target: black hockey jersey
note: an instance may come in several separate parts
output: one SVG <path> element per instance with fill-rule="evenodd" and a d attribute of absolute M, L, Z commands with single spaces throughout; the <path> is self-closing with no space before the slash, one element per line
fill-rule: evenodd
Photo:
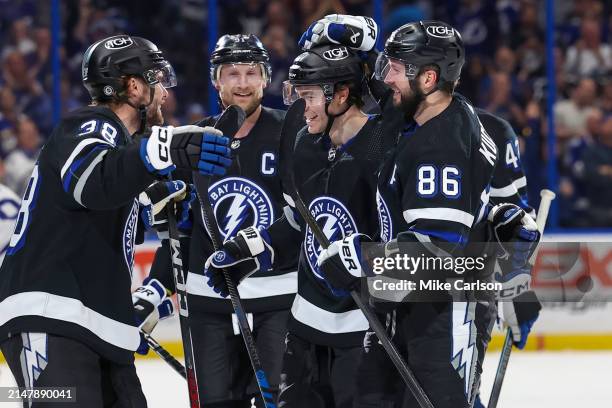
<path fill-rule="evenodd" d="M 107 107 L 86 107 L 70 114 L 56 127 L 42 151 L 24 195 L 15 230 L 0 271 L 0 341 L 21 332 L 44 332 L 76 339 L 86 344 L 105 357 L 120 362 L 133 361 L 133 354 L 140 342 L 139 332 L 135 324 L 130 287 L 138 218 L 137 195 L 155 180 L 147 170 L 139 155 L 139 146 L 131 140 L 129 133 L 117 116 Z"/>
<path fill-rule="evenodd" d="M 284 202 L 278 170 L 280 131 L 284 117 L 284 111 L 262 107 L 261 115 L 246 137 L 233 140 L 231 145 L 233 161 L 225 176 L 213 178 L 210 184 L 209 196 L 223 239 L 233 238 L 237 232 L 250 226 L 268 228 L 274 220 L 282 215 Z M 222 298 L 207 285 L 207 279 L 203 276 L 205 260 L 214 252 L 211 240 L 205 228 L 199 201 L 195 200 L 193 211 L 195 220 L 191 240 L 182 240 L 182 251 L 188 250 L 188 256 L 183 255 L 183 259 L 188 259 L 189 271 L 187 278 L 187 288 L 190 313 L 199 311 L 225 313 L 233 313 L 230 300 Z M 246 312 L 259 312 L 289 308 L 297 290 L 296 258 L 268 272 L 258 271 L 238 285 L 238 290 Z M 173 287 L 168 247 L 164 246 L 159 250 L 150 275 L 158 278 L 169 288 Z M 210 117 L 198 122 L 198 126 L 213 126 L 216 118 Z M 254 267 L 253 262 L 245 261 L 243 266 Z M 192 182 L 189 174 L 184 181 Z"/>
<path fill-rule="evenodd" d="M 381 237 L 386 240 L 396 238 L 400 241 L 442 245 L 447 253 L 456 253 L 462 250 L 469 241 L 486 241 L 486 235 L 474 238 L 472 229 L 485 218 L 489 196 L 490 183 L 497 158 L 497 149 L 495 143 L 480 124 L 474 110 L 462 96 L 455 95 L 447 109 L 421 126 L 412 123 L 403 131 L 397 146 L 385 161 L 380 174 L 377 195 L 380 219 L 390 219 L 390 230 Z"/>
<path fill-rule="evenodd" d="M 528 204 L 527 191 L 527 182 L 520 159 L 519 140 L 511 126 L 507 121 L 484 110 L 476 108 L 476 112 L 487 133 L 496 144 L 498 151 L 498 160 L 491 183 L 490 196 L 490 200 L 493 205 L 505 202 L 509 202 L 518 205 L 531 215 L 535 217 L 535 210 Z"/>
<path fill-rule="evenodd" d="M 305 204 L 331 242 L 354 233 L 364 233 L 376 239 L 379 232 L 375 195 L 378 168 L 385 151 L 393 146 L 395 139 L 384 132 L 384 123 L 379 116 L 372 116 L 355 136 L 339 149 L 332 148 L 328 137 L 309 134 L 305 127 L 298 135 L 293 162 L 297 187 Z M 320 269 L 315 263 L 322 250 L 309 227 L 305 225 L 301 217 L 288 213 L 285 217 L 277 221 L 269 230 L 273 245 L 281 261 L 289 246 L 298 242 L 301 246 L 298 270 L 298 291 L 292 307 L 288 327 L 289 331 L 316 344 L 335 346 L 357 346 L 362 344 L 364 332 L 370 325 L 350 297 L 342 298 L 334 296 L 324 281 Z"/>

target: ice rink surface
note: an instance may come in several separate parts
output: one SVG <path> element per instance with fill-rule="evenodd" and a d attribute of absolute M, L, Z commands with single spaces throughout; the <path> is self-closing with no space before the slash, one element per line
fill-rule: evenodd
<path fill-rule="evenodd" d="M 511 358 L 498 407 L 503 408 L 574 408 L 578 407 L 601 408 L 612 408 L 612 352 L 514 352 Z M 150 408 L 159 408 L 188 406 L 185 381 L 158 359 L 137 360 L 137 367 Z M 486 401 L 489 394 L 500 353 L 491 353 L 486 356 L 481 391 Z M 13 385 L 13 379 L 6 365 L 0 365 L 0 386 Z M 0 403 L 0 407 L 20 407 L 19 404 Z"/>

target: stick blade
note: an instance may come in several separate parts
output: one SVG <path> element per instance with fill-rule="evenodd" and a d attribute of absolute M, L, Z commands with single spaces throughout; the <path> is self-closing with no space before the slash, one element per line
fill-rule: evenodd
<path fill-rule="evenodd" d="M 240 129 L 246 118 L 246 115 L 243 109 L 236 105 L 229 105 L 222 113 L 217 120 L 214 127 L 222 132 L 226 137 L 233 138 L 238 131 Z"/>

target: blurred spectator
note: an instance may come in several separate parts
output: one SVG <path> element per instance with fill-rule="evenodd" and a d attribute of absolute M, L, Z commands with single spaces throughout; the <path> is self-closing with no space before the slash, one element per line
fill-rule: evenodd
<path fill-rule="evenodd" d="M 554 108 L 556 135 L 560 143 L 564 143 L 568 139 L 582 135 L 586 132 L 586 119 L 589 114 L 593 112 L 597 94 L 597 86 L 594 80 L 588 78 L 584 78 L 578 82 L 577 86 L 572 90 L 570 99 L 562 100 L 556 103 Z"/>
<path fill-rule="evenodd" d="M 508 119 L 519 135 L 532 199 L 537 199 L 539 189 L 546 186 L 547 92 L 550 85 L 546 76 L 545 21 L 545 3 L 538 0 L 449 0 L 438 2 L 423 0 L 385 0 L 383 42 L 392 29 L 408 21 L 423 19 L 438 19 L 450 22 L 461 32 L 467 49 L 467 59 L 458 90 L 474 103 Z M 62 113 L 90 101 L 81 84 L 82 53 L 92 42 L 110 35 L 124 33 L 148 37 L 163 50 L 178 74 L 179 84 L 163 108 L 169 124 L 191 123 L 202 118 L 210 107 L 206 103 L 209 91 L 207 21 L 207 0 L 177 0 L 147 3 L 147 7 L 133 0 L 73 0 L 62 3 L 62 25 L 60 54 Z M 598 0 L 555 0 L 554 58 L 557 99 L 554 112 L 558 142 L 558 165 L 561 177 L 560 196 L 564 224 L 577 226 L 590 225 L 589 210 L 583 156 L 586 151 L 600 145 L 601 120 L 612 114 L 612 51 L 610 46 L 612 21 L 612 2 Z M 24 113 L 36 124 L 42 137 L 48 136 L 51 127 L 52 93 L 50 3 L 34 0 L 0 0 L 3 5 L 0 17 L 0 158 L 6 159 L 17 146 L 17 123 Z M 364 14 L 372 16 L 372 0 L 225 0 L 219 3 L 219 35 L 238 32 L 258 34 L 270 52 L 273 75 L 264 95 L 265 105 L 283 109 L 282 83 L 287 77 L 288 68 L 298 53 L 297 37 L 314 21 L 330 13 Z M 28 157 L 20 143 L 13 157 Z"/>
<path fill-rule="evenodd" d="M 560 192 L 561 222 L 562 226 L 577 227 L 583 227 L 588 225 L 587 216 L 590 205 L 585 186 L 585 175 L 584 152 L 591 146 L 600 134 L 603 115 L 602 111 L 598 109 L 593 109 L 586 118 L 586 133 L 570 140 L 565 148 L 561 163 L 559 194 Z"/>
<path fill-rule="evenodd" d="M 612 169 L 612 116 L 607 116 L 600 128 L 599 136 L 593 145 L 586 148 L 583 156 L 586 193 L 590 204 L 589 217 L 592 226 L 608 227 L 612 227 L 612 208 L 610 204 L 612 201 Z"/>
<path fill-rule="evenodd" d="M 459 2 L 451 2 L 454 6 L 449 11 L 449 16 L 455 28 L 460 31 L 466 50 L 468 57 L 472 55 L 493 55 L 495 48 L 499 26 L 497 12 L 494 1 L 486 0 L 462 0 Z"/>
<path fill-rule="evenodd" d="M 239 1 L 229 5 L 224 11 L 224 23 L 223 32 L 230 34 L 243 33 L 253 34 L 257 36 L 260 36 L 263 30 L 264 20 L 260 17 L 264 14 L 265 8 L 265 3 L 261 0 L 247 0 L 243 2 Z"/>
<path fill-rule="evenodd" d="M 12 90 L 15 95 L 17 110 L 30 116 L 46 134 L 52 128 L 51 117 L 52 108 L 49 95 L 45 93 L 43 88 L 39 82 L 34 78 L 28 67 L 25 59 L 19 51 L 14 51 L 5 56 L 3 67 L 3 76 L 4 84 Z"/>
<path fill-rule="evenodd" d="M 582 77 L 594 75 L 603 75 L 609 72 L 612 68 L 612 50 L 610 46 L 601 42 L 601 25 L 599 20 L 594 18 L 585 18 L 582 23 L 580 37 L 575 44 L 568 49 L 565 67 L 568 74 L 578 77 Z"/>
<path fill-rule="evenodd" d="M 269 27 L 262 39 L 264 45 L 270 53 L 272 72 L 272 78 L 264 93 L 264 97 L 263 101 L 264 105 L 274 108 L 285 109 L 282 96 L 282 90 L 283 82 L 287 79 L 289 68 L 296 56 L 296 42 L 292 42 L 287 36 L 282 26 L 275 25 Z"/>
<path fill-rule="evenodd" d="M 76 98 L 74 97 L 73 92 L 70 81 L 66 78 L 62 78 L 61 82 L 60 87 L 62 106 L 62 115 L 74 110 L 82 106 L 81 102 Z"/>
<path fill-rule="evenodd" d="M 31 74 L 32 75 L 45 86 L 47 81 L 52 79 L 46 77 L 51 74 L 50 58 L 51 48 L 51 34 L 49 28 L 38 28 L 34 30 L 34 39 L 36 43 L 36 50 L 33 58 Z"/>
<path fill-rule="evenodd" d="M 36 49 L 36 45 L 29 35 L 29 29 L 31 22 L 31 17 L 23 17 L 13 21 L 11 26 L 9 43 L 2 52 L 2 57 L 4 57 L 8 54 L 17 51 L 23 55 L 27 55 L 34 52 Z"/>
<path fill-rule="evenodd" d="M 17 147 L 5 158 L 6 185 L 14 191 L 21 197 L 24 193 L 29 178 L 36 162 L 42 142 L 37 125 L 29 118 L 24 116 L 19 118 L 17 125 Z"/>
<path fill-rule="evenodd" d="M 16 147 L 17 141 L 14 132 L 14 127 L 16 124 L 18 114 L 14 95 L 9 87 L 0 87 L 0 157 L 4 157 L 12 150 Z"/>
<path fill-rule="evenodd" d="M 608 79 L 604 84 L 603 87 L 601 101 L 601 105 L 602 109 L 606 115 L 612 115 L 612 79 Z"/>
<path fill-rule="evenodd" d="M 284 3 L 279 0 L 273 0 L 268 3 L 265 16 L 266 18 L 264 30 L 272 26 L 278 26 L 283 28 L 286 33 L 290 32 L 291 26 L 291 22 L 290 18 L 291 14 Z"/>
<path fill-rule="evenodd" d="M 298 0 L 298 5 L 299 15 L 301 19 L 301 25 L 299 26 L 300 32 L 299 34 L 308 28 L 311 23 L 322 18 L 326 15 L 331 14 L 346 14 L 346 10 L 340 0 Z"/>
<path fill-rule="evenodd" d="M 491 75 L 491 83 L 489 92 L 484 105 L 486 110 L 507 120 L 512 125 L 515 130 L 521 130 L 526 124 L 526 117 L 522 108 L 516 103 L 512 97 L 512 80 L 509 74 L 504 72 L 497 72 Z"/>
<path fill-rule="evenodd" d="M 461 78 L 457 90 L 475 104 L 479 104 L 479 101 L 483 94 L 482 87 L 482 79 L 486 73 L 483 58 L 480 56 L 473 56 L 467 60 L 465 68 L 463 68 Z"/>

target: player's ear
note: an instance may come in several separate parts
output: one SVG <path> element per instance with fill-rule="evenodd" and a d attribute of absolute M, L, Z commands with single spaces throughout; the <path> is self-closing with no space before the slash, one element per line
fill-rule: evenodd
<path fill-rule="evenodd" d="M 349 94 L 349 87 L 345 85 L 340 85 L 337 89 L 334 95 L 334 97 L 340 105 L 344 103 L 348 100 Z"/>
<path fill-rule="evenodd" d="M 428 69 L 424 72 L 423 73 L 424 89 L 428 90 L 431 89 L 436 86 L 437 80 L 438 82 L 438 73 L 433 69 Z"/>
<path fill-rule="evenodd" d="M 128 77 L 125 83 L 125 89 L 126 95 L 128 99 L 133 98 L 139 98 L 139 97 L 142 93 L 142 89 L 144 84 L 135 77 Z"/>
<path fill-rule="evenodd" d="M 219 82 L 217 80 L 213 80 L 215 81 L 212 81 L 213 85 L 217 91 L 220 91 L 220 87 L 221 89 Z"/>

